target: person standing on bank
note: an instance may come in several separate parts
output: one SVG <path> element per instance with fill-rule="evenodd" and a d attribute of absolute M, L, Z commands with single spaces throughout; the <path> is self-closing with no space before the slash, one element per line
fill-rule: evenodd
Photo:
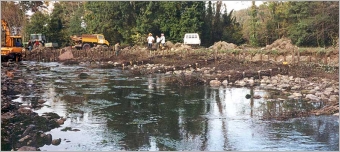
<path fill-rule="evenodd" d="M 152 49 L 152 45 L 154 41 L 154 38 L 150 32 L 149 35 L 147 39 L 148 44 L 148 48 L 151 50 Z"/>
<path fill-rule="evenodd" d="M 162 47 L 165 47 L 165 38 L 164 33 L 161 33 L 161 38 L 160 36 Z"/>
<path fill-rule="evenodd" d="M 156 50 L 158 50 L 160 45 L 161 39 L 160 37 L 156 36 Z"/>
<path fill-rule="evenodd" d="M 119 42 L 117 42 L 114 47 L 116 56 L 118 56 L 118 55 L 120 51 L 120 46 Z"/>

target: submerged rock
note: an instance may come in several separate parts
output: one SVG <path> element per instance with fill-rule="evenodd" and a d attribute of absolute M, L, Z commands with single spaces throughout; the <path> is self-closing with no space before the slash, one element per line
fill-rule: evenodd
<path fill-rule="evenodd" d="M 87 79 L 90 75 L 86 73 L 81 73 L 77 76 L 81 79 Z"/>
<path fill-rule="evenodd" d="M 36 147 L 28 146 L 23 146 L 16 151 L 37 151 L 37 148 Z"/>

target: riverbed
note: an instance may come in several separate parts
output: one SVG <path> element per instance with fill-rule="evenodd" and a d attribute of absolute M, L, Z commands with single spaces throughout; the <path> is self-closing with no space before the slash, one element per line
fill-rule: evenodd
<path fill-rule="evenodd" d="M 160 73 L 139 77 L 129 76 L 127 71 L 116 69 L 92 69 L 85 66 L 67 66 L 54 62 L 45 63 L 29 62 L 24 62 L 30 66 L 36 65 L 49 67 L 49 70 L 29 71 L 26 76 L 34 78 L 34 83 L 40 83 L 44 92 L 39 98 L 46 100 L 45 106 L 34 111 L 41 115 L 45 112 L 53 112 L 67 118 L 63 125 L 50 131 L 54 138 L 62 138 L 61 145 L 44 145 L 40 150 L 55 151 L 111 150 L 148 151 L 176 151 L 189 150 L 216 151 L 231 150 L 235 151 L 256 150 L 295 150 L 310 151 L 314 150 L 329 151 L 339 151 L 339 116 L 315 116 L 289 119 L 280 121 L 276 120 L 267 120 L 268 115 L 279 115 L 292 109 L 306 110 L 318 105 L 297 100 L 289 100 L 283 97 L 281 101 L 271 101 L 264 98 L 256 99 L 245 99 L 246 95 L 251 93 L 262 96 L 271 96 L 273 92 L 255 87 L 251 88 L 243 87 L 212 87 L 205 85 L 200 86 L 182 87 L 166 85 L 168 75 Z M 28 104 L 32 98 L 37 98 L 33 95 L 29 96 L 21 94 L 15 101 Z M 82 73 L 89 74 L 86 78 L 78 77 Z M 67 126 L 78 131 L 64 130 Z"/>

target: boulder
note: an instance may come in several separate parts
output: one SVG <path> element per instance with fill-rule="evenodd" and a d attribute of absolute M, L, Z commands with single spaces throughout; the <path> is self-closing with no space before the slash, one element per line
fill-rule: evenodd
<path fill-rule="evenodd" d="M 60 61 L 71 59 L 73 58 L 73 55 L 71 50 L 67 50 L 67 51 L 60 55 L 58 58 Z"/>

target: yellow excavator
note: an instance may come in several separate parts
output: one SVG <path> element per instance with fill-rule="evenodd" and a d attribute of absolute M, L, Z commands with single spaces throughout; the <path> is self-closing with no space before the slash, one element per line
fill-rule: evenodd
<path fill-rule="evenodd" d="M 4 20 L 2 18 L 1 22 L 2 26 L 1 41 L 1 62 L 6 61 L 7 61 L 10 59 L 17 62 L 22 60 L 22 55 L 23 47 L 22 40 L 22 36 L 18 35 L 11 35 L 10 29 L 8 23 Z"/>

